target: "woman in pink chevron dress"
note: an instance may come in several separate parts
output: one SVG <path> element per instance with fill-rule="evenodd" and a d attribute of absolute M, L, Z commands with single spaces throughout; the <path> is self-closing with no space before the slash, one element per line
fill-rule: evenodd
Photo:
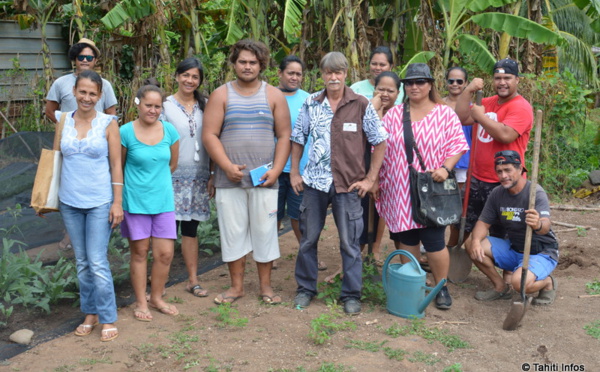
<path fill-rule="evenodd" d="M 384 162 L 380 170 L 379 195 L 377 206 L 379 213 L 386 221 L 396 248 L 408 251 L 416 257 L 420 256 L 419 247 L 421 242 L 427 252 L 430 266 L 436 283 L 447 277 L 449 266 L 449 254 L 446 248 L 444 236 L 445 227 L 426 227 L 415 222 L 412 215 L 409 186 L 409 175 L 402 122 L 404 113 L 404 105 L 397 105 L 388 111 L 383 120 L 383 125 L 389 134 Z M 404 85 L 406 101 L 409 106 L 411 123 L 415 143 L 423 158 L 426 169 L 421 169 L 415 153 L 412 165 L 419 171 L 431 171 L 434 182 L 444 182 L 462 154 L 469 149 L 462 130 L 460 121 L 454 111 L 442 101 L 435 87 L 433 78 L 427 65 L 419 62 L 408 66 L 406 76 L 402 81 Z M 436 307 L 448 310 L 453 302 L 446 286 L 436 296 Z"/>

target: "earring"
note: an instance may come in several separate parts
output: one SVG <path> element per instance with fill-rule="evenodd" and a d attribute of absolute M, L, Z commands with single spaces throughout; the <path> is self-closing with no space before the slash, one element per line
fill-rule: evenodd
<path fill-rule="evenodd" d="M 141 104 L 140 103 L 140 101 L 138 97 L 135 97 L 134 99 L 134 103 L 137 105 Z"/>

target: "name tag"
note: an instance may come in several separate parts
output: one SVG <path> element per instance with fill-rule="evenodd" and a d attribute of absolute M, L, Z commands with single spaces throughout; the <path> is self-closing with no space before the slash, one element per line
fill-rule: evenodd
<path fill-rule="evenodd" d="M 344 123 L 343 126 L 343 131 L 348 132 L 356 132 L 357 130 L 357 124 L 355 123 Z"/>

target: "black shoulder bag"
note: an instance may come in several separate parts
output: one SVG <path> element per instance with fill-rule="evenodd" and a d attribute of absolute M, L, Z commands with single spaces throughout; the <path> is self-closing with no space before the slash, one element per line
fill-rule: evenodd
<path fill-rule="evenodd" d="M 428 172 L 419 172 L 412 166 L 413 160 L 413 147 L 418 158 L 421 168 L 426 169 L 423 159 L 415 143 L 412 129 L 410 116 L 409 103 L 404 103 L 403 126 L 407 161 L 409 169 L 410 191 L 413 218 L 415 222 L 430 227 L 440 227 L 458 223 L 460 220 L 462 209 L 462 204 L 459 190 L 454 171 L 451 171 L 447 179 L 443 182 L 435 182 L 432 178 L 432 174 Z"/>

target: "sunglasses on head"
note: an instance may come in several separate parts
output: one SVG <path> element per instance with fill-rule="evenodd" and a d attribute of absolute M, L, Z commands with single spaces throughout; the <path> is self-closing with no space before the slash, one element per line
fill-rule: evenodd
<path fill-rule="evenodd" d="M 78 55 L 77 58 L 78 61 L 82 61 L 87 60 L 89 62 L 93 61 L 95 57 L 96 56 L 90 55 Z"/>
<path fill-rule="evenodd" d="M 461 85 L 465 82 L 464 81 L 463 79 L 448 79 L 447 81 L 448 85 L 453 85 L 455 83 L 459 85 Z"/>
<path fill-rule="evenodd" d="M 404 85 L 409 87 L 414 85 L 421 86 L 422 86 L 429 82 L 427 79 L 417 79 L 413 80 L 410 80 L 404 81 Z"/>

